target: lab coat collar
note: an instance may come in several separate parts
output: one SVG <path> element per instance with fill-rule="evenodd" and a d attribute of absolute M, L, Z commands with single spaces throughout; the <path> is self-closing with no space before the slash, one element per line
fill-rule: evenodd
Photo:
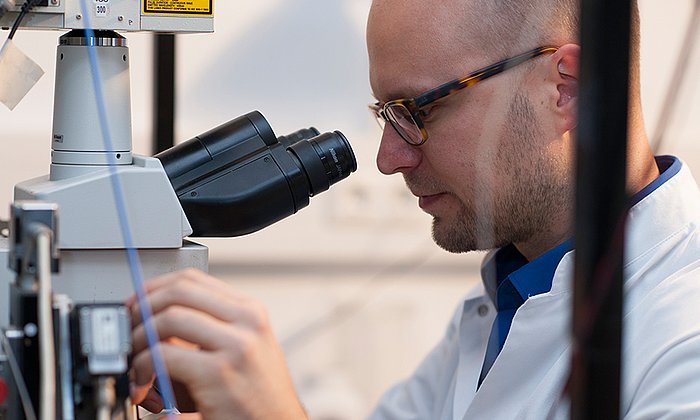
<path fill-rule="evenodd" d="M 626 272 L 637 268 L 646 261 L 646 256 L 656 250 L 663 242 L 685 230 L 696 221 L 700 212 L 700 191 L 690 170 L 687 165 L 683 164 L 677 174 L 668 180 L 651 194 L 632 207 L 629 213 L 627 220 L 625 255 L 625 263 L 624 268 Z M 627 279 L 625 283 L 625 290 L 631 287 L 634 279 Z"/>

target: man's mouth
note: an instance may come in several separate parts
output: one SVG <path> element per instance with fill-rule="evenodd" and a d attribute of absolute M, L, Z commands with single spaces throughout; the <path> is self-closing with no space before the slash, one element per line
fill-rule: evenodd
<path fill-rule="evenodd" d="M 419 207 L 427 212 L 439 202 L 446 194 L 444 193 L 436 193 L 438 194 L 418 195 L 419 201 Z"/>

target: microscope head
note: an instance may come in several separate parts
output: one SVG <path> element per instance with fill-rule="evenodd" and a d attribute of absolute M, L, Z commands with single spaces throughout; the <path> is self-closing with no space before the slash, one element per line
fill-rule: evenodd
<path fill-rule="evenodd" d="M 88 21 L 94 30 L 162 32 L 178 33 L 183 32 L 213 32 L 213 0 L 177 0 L 166 3 L 154 0 L 135 1 L 131 0 L 35 0 L 35 5 L 27 15 L 23 22 L 23 27 L 42 29 L 68 30 L 73 29 L 87 29 L 85 25 Z M 0 0 L 0 27 L 11 27 L 21 10 L 23 0 Z M 86 3 L 88 16 L 84 16 L 82 1 Z"/>

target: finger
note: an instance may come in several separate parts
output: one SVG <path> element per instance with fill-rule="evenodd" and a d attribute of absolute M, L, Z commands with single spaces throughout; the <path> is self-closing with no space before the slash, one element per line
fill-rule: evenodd
<path fill-rule="evenodd" d="M 218 370 L 218 366 L 213 363 L 213 357 L 206 352 L 192 350 L 165 343 L 159 343 L 157 350 L 160 354 L 165 365 L 167 373 L 173 382 L 179 382 L 186 385 L 187 389 L 190 390 L 199 385 L 200 379 L 208 377 L 202 372 Z M 152 353 L 152 349 L 141 351 L 133 359 L 134 382 L 137 386 L 146 384 L 153 374 Z"/>
<path fill-rule="evenodd" d="M 152 386 L 153 382 L 155 378 L 154 375 L 146 384 L 138 385 L 135 384 L 135 379 L 133 370 L 129 371 L 130 391 L 130 397 L 133 403 L 138 404 L 142 402 L 147 396 Z"/>
<path fill-rule="evenodd" d="M 198 277 L 199 270 L 190 268 L 190 269 L 181 270 L 165 273 L 147 280 L 144 282 L 143 289 L 146 294 L 151 291 L 182 278 L 193 278 Z M 138 296 L 134 294 L 126 300 L 125 305 L 131 307 L 138 301 Z"/>
<path fill-rule="evenodd" d="M 164 405 L 161 397 L 159 393 L 153 388 L 149 388 L 145 397 L 141 401 L 137 402 L 132 398 L 132 403 L 139 405 L 149 411 L 153 413 L 158 413 L 164 409 Z"/>
<path fill-rule="evenodd" d="M 204 285 L 218 292 L 233 298 L 246 298 L 245 295 L 237 291 L 224 282 L 202 271 L 192 268 L 182 270 L 168 273 L 153 278 L 146 281 L 144 285 L 144 289 L 147 294 L 160 288 L 165 287 L 177 281 L 183 280 Z M 131 296 L 127 301 L 128 307 L 137 302 L 137 296 Z"/>
<path fill-rule="evenodd" d="M 202 420 L 202 416 L 200 414 L 196 413 L 188 413 L 184 414 L 179 414 L 178 416 L 178 420 Z"/>
<path fill-rule="evenodd" d="M 134 369 L 129 372 L 130 397 L 132 404 L 139 405 L 153 413 L 157 413 L 163 410 L 164 406 L 160 394 L 153 385 L 155 379 L 154 375 L 145 385 L 135 385 Z M 178 410 L 181 412 L 192 412 L 196 411 L 196 405 L 192 400 L 185 386 L 181 383 L 177 381 L 173 381 L 172 383 L 177 403 Z"/>
<path fill-rule="evenodd" d="M 178 306 L 172 306 L 158 313 L 151 319 L 160 340 L 167 340 L 171 338 L 177 338 L 196 345 L 203 349 L 212 351 L 235 346 L 240 342 L 238 327 L 232 324 L 227 323 L 195 309 Z M 144 324 L 140 324 L 132 332 L 132 344 L 134 353 L 140 352 L 147 348 L 148 342 Z"/>
<path fill-rule="evenodd" d="M 251 316 L 257 315 L 256 305 L 252 299 L 232 299 L 199 284 L 188 282 L 177 282 L 171 286 L 158 289 L 150 293 L 147 300 L 150 305 L 151 314 L 155 315 L 171 306 L 180 306 L 198 310 L 223 321 L 230 322 L 240 321 L 244 322 L 249 321 Z M 142 322 L 141 305 L 133 305 L 131 311 L 132 328 Z"/>

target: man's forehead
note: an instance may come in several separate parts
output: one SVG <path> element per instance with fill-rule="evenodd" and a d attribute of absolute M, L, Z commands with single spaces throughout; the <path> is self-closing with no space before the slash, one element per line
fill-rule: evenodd
<path fill-rule="evenodd" d="M 392 59 L 390 55 L 370 60 L 370 79 L 373 95 L 380 101 L 414 97 L 450 79 L 458 76 L 450 76 L 455 72 L 450 72 L 447 65 L 439 65 L 439 56 L 434 60 L 429 57 L 418 57 L 414 59 Z"/>
<path fill-rule="evenodd" d="M 372 88 L 372 95 L 378 102 L 383 103 L 390 100 L 411 98 L 437 86 L 434 81 L 428 81 L 422 82 L 418 79 L 407 74 L 406 77 L 374 82 Z"/>
<path fill-rule="evenodd" d="M 420 65 L 420 60 L 428 56 L 431 61 L 438 57 L 458 57 L 462 55 L 481 54 L 483 47 L 483 25 L 480 21 L 484 19 L 477 11 L 465 6 L 478 0 L 440 0 L 436 1 L 416 0 L 374 0 L 369 17 L 367 29 L 368 46 L 370 55 L 378 55 L 382 57 L 398 57 L 416 61 L 414 65 Z"/>
<path fill-rule="evenodd" d="M 430 1 L 422 0 L 372 0 L 372 8 L 388 8 L 394 11 L 409 11 L 416 10 L 420 11 L 445 9 L 454 10 L 457 8 L 464 9 L 470 7 L 475 7 L 479 3 L 485 1 L 493 1 L 491 0 L 434 0 Z"/>
<path fill-rule="evenodd" d="M 370 27 L 375 19 L 381 25 L 389 25 L 393 27 L 402 27 L 408 29 L 410 34 L 429 34 L 437 31 L 445 33 L 457 29 L 465 29 L 465 26 L 469 26 L 470 17 L 475 18 L 480 14 L 474 12 L 480 7 L 475 3 L 485 0 L 434 0 L 430 1 L 424 0 L 373 0 L 370 15 Z"/>
<path fill-rule="evenodd" d="M 473 63 L 478 63 L 483 52 L 475 37 L 468 28 L 469 12 L 460 7 L 449 7 L 455 4 L 464 4 L 468 0 L 442 0 L 435 2 L 420 0 L 374 0 L 368 24 L 368 47 L 370 59 L 370 78 L 375 96 L 381 101 L 414 96 L 439 84 L 462 76 L 473 67 Z"/>

